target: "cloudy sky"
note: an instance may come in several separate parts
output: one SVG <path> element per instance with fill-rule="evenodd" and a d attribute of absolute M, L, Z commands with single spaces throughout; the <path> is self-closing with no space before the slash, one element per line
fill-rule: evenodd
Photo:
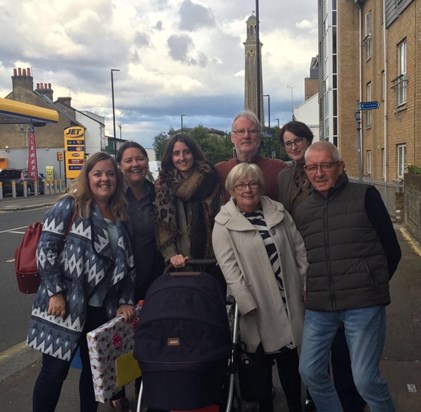
<path fill-rule="evenodd" d="M 15 67 L 31 68 L 35 83 L 51 83 L 54 91 L 54 99 L 71 95 L 72 106 L 79 110 L 87 110 L 106 117 L 106 134 L 112 135 L 111 68 L 120 69 L 114 75 L 116 123 L 121 124 L 122 138 L 135 140 L 150 148 L 156 134 L 180 127 L 181 114 L 185 114 L 184 127 L 206 126 L 228 131 L 233 117 L 244 105 L 244 42 L 246 38 L 246 21 L 255 10 L 256 0 L 0 0 L 0 97 L 5 97 L 12 89 L 11 77 Z M 271 122 L 274 127 L 279 117 L 280 125 L 291 118 L 291 101 L 296 106 L 303 102 L 304 94 L 304 78 L 308 77 L 311 58 L 317 55 L 317 0 L 260 0 L 260 40 L 262 44 L 263 92 L 271 96 Z"/>

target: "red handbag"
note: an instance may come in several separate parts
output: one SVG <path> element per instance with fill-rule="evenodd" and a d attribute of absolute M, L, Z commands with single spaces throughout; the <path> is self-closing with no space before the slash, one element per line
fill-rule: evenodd
<path fill-rule="evenodd" d="M 24 293 L 29 294 L 36 293 L 40 283 L 40 278 L 36 262 L 36 251 L 42 230 L 42 223 L 36 222 L 29 225 L 25 231 L 21 243 L 15 253 L 15 269 L 19 290 Z"/>

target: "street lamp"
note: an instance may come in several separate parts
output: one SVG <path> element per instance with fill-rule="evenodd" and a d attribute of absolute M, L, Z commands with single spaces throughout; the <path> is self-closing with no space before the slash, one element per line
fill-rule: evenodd
<path fill-rule="evenodd" d="M 263 97 L 267 97 L 268 99 L 268 130 L 268 144 L 269 156 L 272 157 L 271 148 L 271 139 L 272 135 L 270 129 L 270 94 L 265 94 L 267 95 L 263 95 Z"/>
<path fill-rule="evenodd" d="M 270 118 L 270 94 L 266 94 L 263 96 L 268 98 L 268 127 L 270 130 L 271 125 Z"/>
<path fill-rule="evenodd" d="M 361 108 L 359 100 L 357 100 L 356 105 L 356 112 L 355 110 L 354 118 L 356 123 L 357 137 L 357 145 L 358 175 L 359 181 L 361 184 L 362 180 L 362 148 L 361 127 L 361 122 L 362 118 L 361 113 Z"/>
<path fill-rule="evenodd" d="M 277 120 L 277 124 L 278 130 L 280 126 L 279 119 L 279 118 L 275 118 L 276 122 Z"/>
<path fill-rule="evenodd" d="M 114 156 L 116 157 L 117 152 L 116 131 L 115 114 L 115 110 L 114 91 L 114 80 L 113 73 L 116 72 L 121 71 L 118 69 L 111 69 L 111 82 L 112 100 L 112 104 L 113 124 L 113 132 L 114 142 L 113 141 Z"/>
<path fill-rule="evenodd" d="M 186 116 L 185 114 L 181 114 L 180 116 L 181 120 L 181 132 L 184 132 L 184 130 L 183 117 L 187 117 Z"/>
<path fill-rule="evenodd" d="M 260 100 L 261 96 L 261 63 L 260 42 L 260 38 L 259 31 L 260 33 L 259 10 L 259 0 L 255 0 L 256 12 L 256 79 L 257 83 L 256 86 L 257 108 L 257 117 L 261 123 L 261 104 Z"/>

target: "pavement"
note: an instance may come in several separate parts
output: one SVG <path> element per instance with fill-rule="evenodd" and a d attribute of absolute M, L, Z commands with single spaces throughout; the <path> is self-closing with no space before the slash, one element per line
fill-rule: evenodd
<path fill-rule="evenodd" d="M 402 258 L 397 271 L 391 281 L 392 304 L 388 306 L 388 321 L 386 343 L 381 364 L 381 371 L 388 384 L 394 400 L 397 412 L 414 412 L 421 411 L 421 245 L 412 238 L 404 225 L 396 223 L 395 227 L 402 250 Z M 40 369 L 40 354 L 28 348 L 22 342 L 0 354 L 0 412 L 30 412 L 33 386 Z M 71 369 L 62 391 L 56 412 L 73 412 L 79 410 L 78 385 L 79 369 Z M 57 194 L 27 198 L 7 199 L 0 200 L 0 211 L 20 210 L 51 205 L 57 200 Z M 288 411 L 279 383 L 275 381 L 275 412 Z M 134 411 L 136 403 L 133 383 L 127 387 L 127 395 Z M 99 404 L 98 412 L 109 412 L 113 410 L 108 404 Z"/>

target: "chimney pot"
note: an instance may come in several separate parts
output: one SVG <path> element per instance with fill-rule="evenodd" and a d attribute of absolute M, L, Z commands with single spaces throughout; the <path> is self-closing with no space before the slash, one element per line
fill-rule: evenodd
<path fill-rule="evenodd" d="M 27 68 L 27 75 L 30 76 L 31 76 L 31 68 Z"/>
<path fill-rule="evenodd" d="M 17 74 L 17 70 L 15 67 L 14 71 L 14 75 L 16 78 Z"/>
<path fill-rule="evenodd" d="M 18 68 L 18 75 L 21 76 L 22 72 L 21 68 Z"/>

